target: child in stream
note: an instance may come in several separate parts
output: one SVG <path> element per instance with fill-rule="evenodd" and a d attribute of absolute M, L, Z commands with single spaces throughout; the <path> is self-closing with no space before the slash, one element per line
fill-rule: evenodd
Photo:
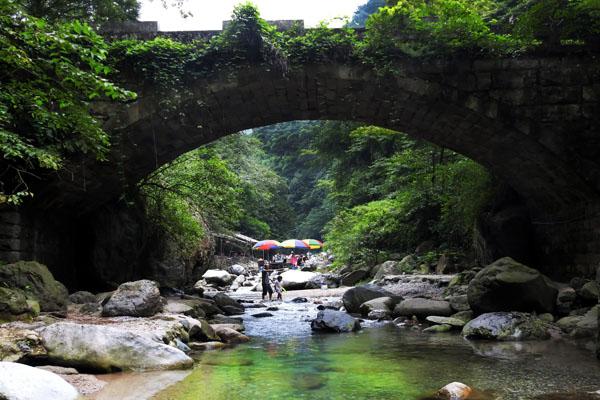
<path fill-rule="evenodd" d="M 283 301 L 282 300 L 282 290 L 283 290 L 281 282 L 282 282 L 282 278 L 281 276 L 277 276 L 277 277 L 273 284 L 275 292 L 276 292 L 277 296 L 277 300 Z"/>

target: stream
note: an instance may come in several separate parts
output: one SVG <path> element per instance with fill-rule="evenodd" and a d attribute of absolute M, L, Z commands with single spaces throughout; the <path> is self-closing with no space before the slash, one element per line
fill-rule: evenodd
<path fill-rule="evenodd" d="M 458 333 L 425 333 L 407 328 L 399 328 L 391 323 L 366 322 L 357 334 L 313 334 L 307 321 L 317 314 L 316 305 L 312 303 L 272 303 L 280 308 L 273 317 L 255 318 L 250 315 L 266 309 L 248 309 L 243 317 L 251 342 L 231 349 L 198 354 L 196 366 L 188 376 L 154 396 L 155 400 L 238 399 L 386 399 L 413 400 L 425 398 L 449 382 L 458 381 L 477 389 L 476 399 L 528 399 L 536 395 L 557 392 L 588 392 L 600 389 L 600 365 L 590 350 L 583 345 L 562 341 L 528 342 L 476 342 L 464 340 Z"/>

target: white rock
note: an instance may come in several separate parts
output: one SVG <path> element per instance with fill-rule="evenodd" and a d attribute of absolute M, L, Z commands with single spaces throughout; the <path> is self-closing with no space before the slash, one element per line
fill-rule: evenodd
<path fill-rule="evenodd" d="M 54 373 L 25 365 L 11 362 L 0 362 L 0 398 L 5 398 L 9 400 L 66 400 L 77 399 L 79 395 L 78 391 L 71 385 Z"/>
<path fill-rule="evenodd" d="M 282 286 L 286 289 L 292 289 L 290 290 L 299 289 L 304 289 L 309 281 L 317 275 L 316 273 L 306 271 L 294 270 L 290 270 L 281 274 L 282 278 Z"/>
<path fill-rule="evenodd" d="M 470 394 L 471 394 L 472 390 L 469 386 L 459 382 L 452 382 L 442 388 L 438 391 L 438 395 L 445 399 L 454 400 L 460 400 L 467 399 Z"/>
<path fill-rule="evenodd" d="M 214 283 L 223 286 L 230 284 L 234 280 L 235 276 L 230 274 L 226 271 L 222 270 L 207 270 L 202 277 L 207 283 Z"/>

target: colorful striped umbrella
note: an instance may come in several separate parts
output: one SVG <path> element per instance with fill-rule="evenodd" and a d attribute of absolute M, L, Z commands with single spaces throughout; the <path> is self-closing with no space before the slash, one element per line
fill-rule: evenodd
<path fill-rule="evenodd" d="M 280 244 L 278 241 L 272 240 L 264 240 L 256 243 L 253 247 L 253 249 L 258 250 L 269 250 L 276 249 L 280 248 Z"/>
<path fill-rule="evenodd" d="M 307 249 L 309 248 L 307 244 L 306 244 L 300 240 L 294 239 L 289 239 L 280 243 L 280 247 L 282 248 L 293 249 Z"/>
<path fill-rule="evenodd" d="M 312 250 L 319 249 L 323 247 L 323 243 L 321 241 L 314 239 L 303 239 L 302 242 L 303 242 Z"/>

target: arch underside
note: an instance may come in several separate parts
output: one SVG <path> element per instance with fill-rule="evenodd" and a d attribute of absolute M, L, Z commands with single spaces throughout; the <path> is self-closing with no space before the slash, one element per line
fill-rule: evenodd
<path fill-rule="evenodd" d="M 497 110 L 503 105 L 494 104 L 481 111 L 472 106 L 474 96 L 464 94 L 454 88 L 416 76 L 405 76 L 382 78 L 365 68 L 342 65 L 309 66 L 285 76 L 259 68 L 251 68 L 221 77 L 195 82 L 185 100 L 179 103 L 175 112 L 166 115 L 161 111 L 157 97 L 142 93 L 139 101 L 128 108 L 125 113 L 108 121 L 107 125 L 122 132 L 119 152 L 128 181 L 133 184 L 159 166 L 190 150 L 229 134 L 252 128 L 296 120 L 343 120 L 360 122 L 397 130 L 458 152 L 484 165 L 511 185 L 525 200 L 533 213 L 543 219 L 571 206 L 593 201 L 597 194 L 558 154 L 516 127 L 525 124 L 512 116 L 509 109 L 504 116 L 489 111 L 490 107 Z M 102 178 L 105 184 L 115 180 Z M 109 187 L 118 187 L 114 182 Z"/>

